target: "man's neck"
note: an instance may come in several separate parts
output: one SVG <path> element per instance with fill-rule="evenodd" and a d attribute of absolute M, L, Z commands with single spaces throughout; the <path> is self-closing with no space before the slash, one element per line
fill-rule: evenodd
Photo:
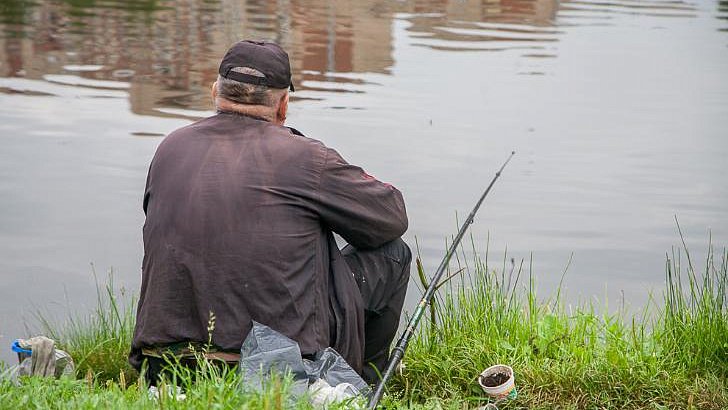
<path fill-rule="evenodd" d="M 277 119 L 274 110 L 267 106 L 261 105 L 256 105 L 240 104 L 224 99 L 218 98 L 216 105 L 218 111 L 235 113 L 260 119 L 269 122 L 282 125 Z"/>

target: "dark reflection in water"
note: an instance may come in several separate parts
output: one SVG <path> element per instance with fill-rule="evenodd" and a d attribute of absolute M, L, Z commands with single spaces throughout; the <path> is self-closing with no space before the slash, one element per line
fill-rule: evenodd
<path fill-rule="evenodd" d="M 435 14 L 423 15 L 414 15 L 411 19 L 413 24 L 409 31 L 415 32 L 414 37 L 420 40 L 414 44 L 444 51 L 498 51 L 522 49 L 530 51 L 546 49 L 548 43 L 557 41 L 558 31 L 551 28 L 554 24 L 558 5 L 557 0 L 547 0 L 543 1 L 507 1 L 477 4 L 468 8 L 452 10 L 442 10 Z M 543 57 L 552 55 L 547 53 L 541 54 L 532 53 L 531 56 Z"/>
<path fill-rule="evenodd" d="M 337 73 L 388 73 L 393 64 L 393 20 L 398 14 L 409 18 L 417 45 L 448 51 L 497 51 L 522 48 L 526 57 L 541 58 L 555 56 L 546 45 L 557 40 L 558 31 L 551 28 L 558 8 L 557 0 L 449 1 L 415 1 L 406 3 L 393 1 L 205 1 L 113 1 L 75 0 L 43 2 L 12 0 L 1 5 L 0 76 L 42 79 L 56 83 L 102 88 L 128 88 L 132 112 L 145 115 L 170 116 L 197 114 L 178 110 L 210 110 L 207 88 L 216 76 L 217 61 L 229 44 L 240 38 L 265 38 L 277 40 L 289 50 L 293 60 L 294 75 L 299 89 L 310 91 L 305 98 L 317 99 L 316 91 L 357 93 L 357 87 L 368 82 L 355 76 L 336 76 Z M 84 79 L 122 82 L 124 86 Z"/>
<path fill-rule="evenodd" d="M 507 0 L 431 1 L 283 1 L 279 2 L 232 0 L 147 0 L 75 0 L 40 2 L 25 0 L 4 0 L 0 6 L 0 77 L 23 77 L 99 88 L 119 86 L 101 82 L 85 82 L 81 79 L 123 82 L 127 84 L 132 112 L 144 115 L 171 116 L 200 116 L 183 110 L 210 110 L 207 88 L 215 78 L 218 58 L 233 41 L 242 38 L 264 38 L 276 40 L 288 49 L 292 57 L 296 82 L 300 90 L 357 93 L 356 86 L 368 83 L 354 76 L 337 76 L 336 73 L 388 73 L 393 64 L 392 21 L 398 14 L 412 23 L 408 30 L 413 33 L 414 45 L 445 51 L 491 51 L 522 50 L 522 57 L 537 59 L 557 57 L 554 46 L 561 33 L 556 26 L 607 24 L 612 15 L 626 14 L 656 17 L 693 17 L 695 6 L 683 1 L 656 1 L 634 0 L 610 1 Z M 718 18 L 725 19 L 726 1 L 720 1 Z M 521 74 L 545 74 L 541 69 Z M 316 92 L 300 98 L 317 99 Z"/>
<path fill-rule="evenodd" d="M 139 114 L 165 115 L 163 108 L 179 108 L 197 110 L 210 109 L 207 89 L 216 76 L 217 61 L 229 44 L 242 37 L 273 39 L 283 44 L 292 54 L 296 81 L 300 83 L 328 72 L 386 72 L 391 64 L 391 14 L 383 19 L 378 8 L 356 6 L 356 2 L 339 7 L 323 2 L 286 2 L 278 4 L 265 1 L 221 1 L 68 1 L 42 4 L 16 3 L 4 9 L 5 21 L 14 23 L 3 28 L 5 34 L 0 53 L 0 75 L 39 78 L 61 83 L 68 82 L 102 88 L 110 84 L 94 82 L 85 83 L 77 78 L 128 83 L 132 111 Z M 335 82 L 348 82 L 343 78 L 337 78 Z"/>

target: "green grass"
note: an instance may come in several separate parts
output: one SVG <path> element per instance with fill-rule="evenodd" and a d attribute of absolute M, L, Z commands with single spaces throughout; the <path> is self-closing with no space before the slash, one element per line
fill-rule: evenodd
<path fill-rule="evenodd" d="M 279 409 L 287 408 L 306 409 L 312 408 L 304 398 L 295 402 L 290 400 L 287 394 L 288 385 L 284 379 L 275 379 L 265 387 L 265 391 L 258 393 L 244 391 L 240 375 L 231 371 L 220 371 L 211 366 L 196 377 L 194 383 L 190 374 L 181 373 L 176 375 L 177 384 L 185 389 L 186 399 L 179 401 L 175 396 L 172 384 L 161 384 L 159 399 L 151 399 L 143 382 L 137 381 L 128 385 L 110 380 L 103 383 L 94 378 L 75 380 L 69 378 L 58 380 L 30 378 L 24 380 L 21 386 L 15 386 L 8 382 L 0 382 L 0 408 L 9 409 L 154 409 Z"/>
<path fill-rule="evenodd" d="M 86 377 L 88 372 L 101 381 L 125 379 L 134 381 L 139 375 L 129 364 L 127 360 L 134 328 L 136 299 L 126 300 L 124 289 L 116 290 L 110 273 L 108 282 L 102 286 L 97 283 L 97 306 L 90 315 L 80 318 L 69 316 L 65 322 L 59 325 L 47 319 L 41 314 L 37 315 L 43 333 L 57 342 L 57 347 L 69 353 L 74 359 L 79 377 Z"/>
<path fill-rule="evenodd" d="M 509 364 L 515 369 L 518 398 L 498 403 L 500 409 L 728 409 L 728 251 L 710 248 L 706 259 L 697 270 L 685 246 L 669 255 L 666 264 L 666 287 L 660 300 L 650 302 L 637 316 L 622 310 L 610 312 L 603 306 L 565 304 L 560 289 L 544 300 L 537 297 L 534 278 L 524 273 L 523 263 L 508 270 L 505 263 L 498 271 L 476 256 L 466 257 L 462 249 L 453 265 L 453 274 L 463 268 L 462 277 L 442 287 L 429 317 L 424 320 L 405 357 L 403 369 L 392 382 L 383 403 L 389 407 L 462 409 L 483 406 L 487 401 L 475 378 L 484 368 L 497 363 Z M 109 284 L 100 291 L 98 309 L 83 320 L 71 319 L 58 328 L 43 320 L 49 333 L 79 364 L 77 381 L 27 380 L 18 388 L 6 382 L 0 383 L 0 408 L 267 408 L 309 408 L 305 400 L 294 403 L 287 400 L 285 381 L 272 381 L 263 394 L 243 393 L 238 374 L 209 371 L 194 384 L 189 374 L 180 373 L 178 383 L 187 389 L 187 400 L 180 402 L 164 397 L 158 403 L 149 399 L 136 374 L 126 362 L 134 322 L 133 302 L 122 307 L 119 300 L 124 298 Z"/>
<path fill-rule="evenodd" d="M 474 378 L 486 367 L 499 363 L 511 365 L 515 371 L 518 396 L 515 400 L 499 403 L 500 408 L 586 409 L 601 408 L 658 409 L 728 409 L 728 300 L 726 296 L 728 253 L 725 249 L 718 255 L 711 246 L 702 274 L 697 274 L 685 248 L 684 256 L 688 261 L 687 269 L 681 273 L 680 251 L 667 261 L 666 289 L 662 303 L 651 303 L 637 316 L 629 316 L 622 310 L 615 313 L 606 313 L 591 306 L 565 306 L 559 291 L 546 301 L 538 301 L 532 277 L 522 280 L 522 267 L 508 273 L 492 271 L 485 261 L 477 260 L 464 281 L 466 285 L 452 288 L 436 301 L 437 326 L 424 326 L 405 357 L 405 369 L 389 390 L 396 392 L 400 404 L 452 407 L 457 408 L 480 405 L 487 401 Z"/>

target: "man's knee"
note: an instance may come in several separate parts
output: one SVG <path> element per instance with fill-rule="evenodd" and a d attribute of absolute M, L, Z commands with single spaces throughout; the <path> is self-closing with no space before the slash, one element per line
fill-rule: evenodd
<path fill-rule="evenodd" d="M 374 295 L 391 295 L 387 299 L 392 296 L 393 292 L 399 293 L 403 287 L 406 291 L 406 286 L 409 280 L 412 254 L 410 248 L 400 237 L 375 249 L 359 250 L 348 244 L 341 252 L 353 273 L 368 309 L 375 310 L 374 306 L 379 306 L 380 298 Z"/>
<path fill-rule="evenodd" d="M 398 238 L 383 245 L 379 249 L 389 257 L 397 261 L 401 266 L 405 267 L 411 263 L 412 255 L 410 247 L 406 244 L 402 238 Z"/>
<path fill-rule="evenodd" d="M 389 284 L 398 288 L 405 285 L 409 280 L 412 255 L 411 249 L 400 237 L 383 245 L 375 250 L 382 257 L 394 262 L 388 264 L 390 267 L 385 275 Z"/>
<path fill-rule="evenodd" d="M 400 237 L 379 248 L 386 257 L 396 262 L 389 273 L 389 284 L 397 289 L 403 289 L 402 292 L 406 291 L 407 283 L 409 282 L 412 253 L 409 247 Z"/>
<path fill-rule="evenodd" d="M 347 258 L 351 258 L 357 255 L 365 256 L 370 258 L 382 255 L 397 262 L 399 264 L 403 266 L 411 263 L 412 254 L 409 246 L 400 237 L 384 244 L 377 248 L 364 250 L 358 249 L 349 244 L 346 245 L 341 251 L 342 255 Z"/>

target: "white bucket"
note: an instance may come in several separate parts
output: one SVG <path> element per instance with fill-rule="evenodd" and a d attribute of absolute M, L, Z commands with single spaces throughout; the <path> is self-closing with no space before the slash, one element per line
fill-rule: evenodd
<path fill-rule="evenodd" d="M 483 371 L 478 378 L 478 383 L 490 397 L 497 400 L 507 397 L 515 388 L 515 379 L 513 370 L 510 366 L 498 364 L 500 365 L 495 365 L 488 368 Z M 508 380 L 498 386 L 490 387 L 485 385 L 484 381 L 486 377 L 500 373 L 504 373 L 509 376 Z"/>

